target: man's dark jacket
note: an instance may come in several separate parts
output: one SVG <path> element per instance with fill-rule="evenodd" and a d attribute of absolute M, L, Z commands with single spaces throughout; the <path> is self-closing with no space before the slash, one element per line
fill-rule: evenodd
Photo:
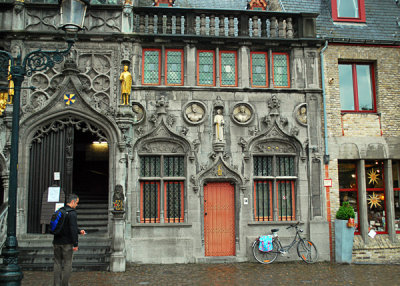
<path fill-rule="evenodd" d="M 62 229 L 61 230 L 59 234 L 55 235 L 54 236 L 53 244 L 59 245 L 72 244 L 74 248 L 78 246 L 78 235 L 79 231 L 77 223 L 77 215 L 76 211 L 67 205 L 65 205 L 65 209 L 67 213 L 67 216 Z"/>

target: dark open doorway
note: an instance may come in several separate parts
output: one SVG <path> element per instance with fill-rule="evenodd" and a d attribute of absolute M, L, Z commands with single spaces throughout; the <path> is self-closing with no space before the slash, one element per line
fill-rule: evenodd
<path fill-rule="evenodd" d="M 88 132 L 83 132 L 75 130 L 74 147 L 73 186 L 72 191 L 76 193 L 81 199 L 83 201 L 91 200 L 107 202 L 108 200 L 108 185 L 109 163 L 109 152 L 107 143 L 99 141 L 98 137 Z"/>

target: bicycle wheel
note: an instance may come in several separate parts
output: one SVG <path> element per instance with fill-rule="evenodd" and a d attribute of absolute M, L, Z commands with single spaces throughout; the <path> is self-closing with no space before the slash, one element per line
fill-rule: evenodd
<path fill-rule="evenodd" d="M 304 262 L 309 263 L 313 263 L 317 261 L 318 259 L 318 252 L 316 247 L 314 243 L 308 240 L 304 239 L 305 240 L 300 240 L 297 245 L 297 249 L 298 255 Z"/>
<path fill-rule="evenodd" d="M 273 243 L 273 248 L 272 250 L 268 252 L 260 251 L 259 248 L 259 241 L 257 241 L 253 246 L 253 254 L 255 259 L 259 262 L 263 264 L 268 264 L 273 263 L 276 259 L 278 255 L 278 249 L 279 249 L 278 245 L 274 240 Z"/>

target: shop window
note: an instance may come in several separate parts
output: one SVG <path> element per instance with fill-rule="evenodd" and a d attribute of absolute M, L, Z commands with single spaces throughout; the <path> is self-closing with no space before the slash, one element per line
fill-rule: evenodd
<path fill-rule="evenodd" d="M 183 50 L 166 50 L 166 64 L 165 68 L 166 80 L 166 85 L 183 85 Z"/>
<path fill-rule="evenodd" d="M 142 62 L 142 84 L 145 85 L 160 85 L 160 81 L 161 61 L 161 50 L 157 49 L 143 49 Z"/>
<path fill-rule="evenodd" d="M 397 233 L 400 233 L 400 161 L 393 161 L 392 165 L 393 179 L 394 200 L 395 220 L 395 228 Z"/>
<path fill-rule="evenodd" d="M 220 54 L 220 85 L 223 86 L 237 86 L 237 53 L 234 51 L 221 51 Z"/>
<path fill-rule="evenodd" d="M 251 83 L 252 87 L 268 87 L 268 59 L 267 55 L 268 56 L 266 52 L 251 52 L 251 59 L 250 57 L 251 63 L 250 62 L 251 70 Z"/>
<path fill-rule="evenodd" d="M 340 88 L 341 110 L 347 112 L 376 112 L 375 86 L 373 65 L 369 64 L 349 63 L 341 63 L 339 66 L 339 84 Z"/>
<path fill-rule="evenodd" d="M 197 85 L 202 86 L 215 86 L 215 52 L 213 51 L 209 51 L 199 50 L 197 53 Z"/>
<path fill-rule="evenodd" d="M 332 17 L 334 21 L 349 22 L 366 22 L 365 9 L 365 5 L 364 0 L 332 0 L 331 5 L 332 3 Z"/>
<path fill-rule="evenodd" d="M 295 156 L 253 156 L 254 184 L 254 205 L 255 221 L 270 221 L 274 220 L 273 216 L 274 200 L 275 199 L 278 215 L 277 219 L 280 221 L 288 221 L 295 220 L 295 183 L 296 179 L 295 172 Z"/>
<path fill-rule="evenodd" d="M 290 87 L 290 83 L 289 76 L 290 76 L 289 69 L 289 55 L 285 53 L 273 53 L 272 57 L 273 75 L 273 79 L 274 87 Z"/>
<path fill-rule="evenodd" d="M 339 190 L 340 206 L 346 201 L 352 206 L 355 212 L 355 219 L 356 231 L 355 229 L 356 234 L 359 234 L 359 213 L 358 194 L 357 173 L 356 162 L 339 162 L 338 166 L 339 184 Z"/>
<path fill-rule="evenodd" d="M 367 190 L 367 208 L 369 227 L 374 230 L 378 233 L 383 233 L 387 231 L 386 218 L 385 194 L 384 177 L 384 163 L 381 161 L 365 161 L 365 173 Z"/>
<path fill-rule="evenodd" d="M 140 174 L 141 196 L 141 223 L 159 223 L 161 219 L 160 215 L 163 211 L 164 217 L 164 222 L 169 223 L 175 223 L 184 222 L 184 185 L 185 177 L 184 164 L 184 156 L 167 156 L 162 155 L 158 156 L 140 156 Z"/>

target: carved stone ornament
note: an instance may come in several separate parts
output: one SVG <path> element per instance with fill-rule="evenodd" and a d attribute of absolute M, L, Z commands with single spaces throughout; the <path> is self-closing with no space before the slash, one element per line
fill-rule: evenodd
<path fill-rule="evenodd" d="M 133 123 L 136 124 L 140 123 L 144 120 L 145 116 L 145 110 L 141 104 L 136 102 L 134 102 L 132 103 L 133 119 Z"/>
<path fill-rule="evenodd" d="M 299 104 L 295 109 L 294 115 L 298 123 L 303 126 L 307 126 L 308 122 L 307 121 L 307 104 Z"/>
<path fill-rule="evenodd" d="M 295 153 L 297 149 L 293 146 L 287 143 L 279 142 L 273 142 L 267 141 L 269 142 L 263 142 L 256 145 L 254 149 L 254 152 L 259 153 Z"/>
<path fill-rule="evenodd" d="M 183 107 L 182 114 L 183 117 L 186 122 L 192 125 L 197 125 L 203 123 L 206 117 L 205 118 L 206 111 L 206 107 L 202 102 L 198 101 L 192 101 L 190 102 L 189 102 Z"/>
<path fill-rule="evenodd" d="M 269 115 L 272 116 L 276 116 L 280 114 L 280 101 L 277 97 L 276 95 L 272 95 L 272 96 L 268 101 L 268 106 L 270 110 Z"/>
<path fill-rule="evenodd" d="M 124 196 L 123 189 L 122 185 L 119 185 L 119 184 L 115 186 L 115 188 L 113 196 L 113 205 L 114 211 L 124 211 Z"/>
<path fill-rule="evenodd" d="M 246 103 L 240 103 L 236 105 L 235 105 L 231 113 L 232 120 L 237 124 L 242 125 L 247 125 L 253 120 L 254 116 L 254 109 L 250 104 Z"/>

